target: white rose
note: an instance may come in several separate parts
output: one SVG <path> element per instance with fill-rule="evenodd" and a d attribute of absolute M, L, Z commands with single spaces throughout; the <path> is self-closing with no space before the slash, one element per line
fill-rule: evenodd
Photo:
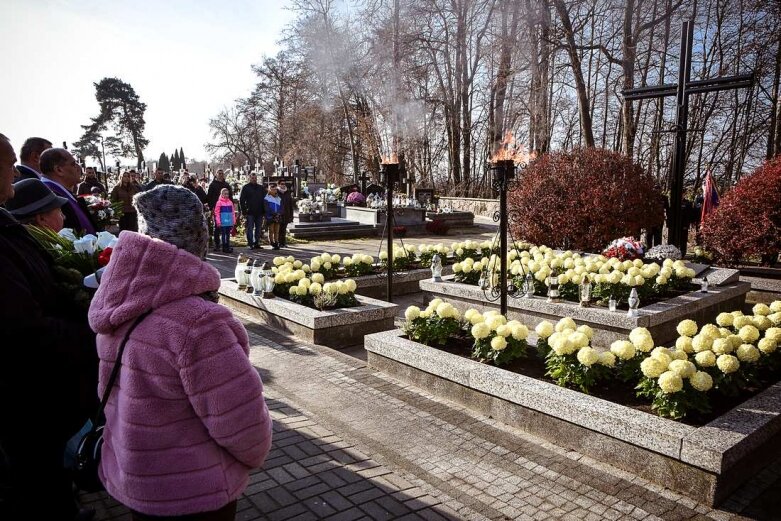
<path fill-rule="evenodd" d="M 117 237 L 108 232 L 102 231 L 98 233 L 96 243 L 97 248 L 101 250 L 111 247 L 117 242 Z"/>
<path fill-rule="evenodd" d="M 72 242 L 76 241 L 78 239 L 73 230 L 74 229 L 68 228 L 63 228 L 58 234 L 58 235 L 71 241 Z"/>
<path fill-rule="evenodd" d="M 85 253 L 89 255 L 94 254 L 95 250 L 95 243 L 97 238 L 93 235 L 89 234 L 90 235 L 86 235 L 80 239 L 78 239 L 73 242 L 74 250 L 77 253 Z"/>

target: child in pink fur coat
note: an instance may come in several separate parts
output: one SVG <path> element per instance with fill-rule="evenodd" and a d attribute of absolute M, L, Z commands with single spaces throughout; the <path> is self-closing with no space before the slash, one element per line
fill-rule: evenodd
<path fill-rule="evenodd" d="M 122 232 L 89 310 L 90 325 L 97 333 L 100 362 L 99 395 L 104 391 L 122 339 L 136 318 L 151 310 L 131 333 L 122 358 L 120 373 L 105 410 L 106 422 L 99 475 L 109 494 L 132 510 L 133 519 L 174 519 L 198 513 L 198 520 L 234 519 L 237 497 L 246 489 L 250 470 L 262 466 L 270 447 L 272 430 L 268 411 L 263 396 L 261 379 L 248 358 L 248 336 L 242 324 L 225 308 L 215 302 L 220 280 L 218 270 L 203 261 L 208 243 L 206 222 L 199 199 L 187 188 L 163 184 L 133 197 L 141 233 Z"/>

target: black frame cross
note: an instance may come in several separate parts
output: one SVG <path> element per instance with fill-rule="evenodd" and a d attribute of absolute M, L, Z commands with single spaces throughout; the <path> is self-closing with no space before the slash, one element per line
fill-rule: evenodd
<path fill-rule="evenodd" d="M 683 187 L 686 157 L 686 142 L 689 96 L 695 94 L 749 87 L 753 86 L 753 74 L 747 74 L 702 80 L 691 81 L 691 69 L 694 21 L 683 21 L 680 55 L 678 83 L 647 87 L 642 87 L 621 91 L 625 102 L 644 99 L 676 96 L 677 110 L 674 130 L 676 134 L 675 151 L 671 175 L 669 234 L 668 242 L 684 250 L 682 246 L 687 237 L 682 237 L 682 209 Z"/>

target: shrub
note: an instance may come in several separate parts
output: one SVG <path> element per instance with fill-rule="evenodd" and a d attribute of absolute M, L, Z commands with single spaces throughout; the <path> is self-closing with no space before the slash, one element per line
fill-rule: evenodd
<path fill-rule="evenodd" d="M 520 218 L 512 223 L 514 235 L 533 243 L 596 252 L 617 237 L 638 236 L 641 229 L 659 225 L 663 222 L 663 210 L 660 200 L 660 193 L 655 189 L 652 177 L 644 172 L 642 168 L 623 155 L 603 149 L 588 148 L 547 154 L 534 161 L 521 175 L 518 188 L 508 194 L 509 210 L 519 212 Z"/>
<path fill-rule="evenodd" d="M 450 228 L 449 225 L 442 221 L 436 220 L 426 223 L 426 231 L 435 235 L 447 235 Z"/>
<path fill-rule="evenodd" d="M 702 235 L 705 246 L 713 253 L 716 260 L 733 265 L 750 256 L 759 256 L 765 265 L 773 265 L 781 249 L 781 170 L 781 156 L 762 165 L 751 175 L 743 178 L 728 192 L 723 196 L 717 209 L 706 217 L 701 226 Z"/>
<path fill-rule="evenodd" d="M 394 226 L 393 229 L 394 236 L 399 237 L 405 237 L 407 232 L 407 228 L 404 226 Z"/>
<path fill-rule="evenodd" d="M 359 191 L 355 191 L 347 195 L 346 202 L 349 205 L 357 206 L 365 204 L 365 198 Z"/>

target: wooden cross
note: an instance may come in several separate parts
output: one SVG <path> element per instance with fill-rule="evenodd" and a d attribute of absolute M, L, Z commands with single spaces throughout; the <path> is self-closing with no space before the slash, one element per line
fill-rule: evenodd
<path fill-rule="evenodd" d="M 366 186 L 367 188 L 366 182 L 371 180 L 371 177 L 368 176 L 366 171 L 364 170 L 361 174 L 361 175 L 355 180 L 360 182 L 361 192 L 361 193 L 365 195 L 366 193 Z"/>
<path fill-rule="evenodd" d="M 668 221 L 670 226 L 668 242 L 678 247 L 683 251 L 687 237 L 682 237 L 682 208 L 683 186 L 686 156 L 686 135 L 689 131 L 687 125 L 689 101 L 689 95 L 694 94 L 749 87 L 753 84 L 753 74 L 748 74 L 702 80 L 691 81 L 691 69 L 694 23 L 690 20 L 683 23 L 680 53 L 678 84 L 668 84 L 624 90 L 622 93 L 625 103 L 643 99 L 676 96 L 677 110 L 677 119 L 674 130 L 676 134 L 675 151 L 671 174 L 670 217 Z"/>

